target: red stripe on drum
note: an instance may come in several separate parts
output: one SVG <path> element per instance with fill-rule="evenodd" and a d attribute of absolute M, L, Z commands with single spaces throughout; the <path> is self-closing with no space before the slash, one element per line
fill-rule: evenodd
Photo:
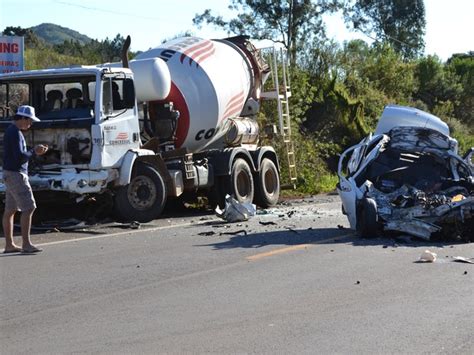
<path fill-rule="evenodd" d="M 226 112 L 223 116 L 223 119 L 227 118 L 232 117 L 237 114 L 239 114 L 242 110 L 242 108 L 240 107 L 235 108 L 237 109 L 232 110 L 227 113 Z"/>
<path fill-rule="evenodd" d="M 215 53 L 215 48 L 213 47 L 211 51 L 206 53 L 205 53 L 200 57 L 195 58 L 195 61 L 199 64 L 211 56 Z"/>
<path fill-rule="evenodd" d="M 202 42 L 192 46 L 184 51 L 183 52 L 181 55 L 180 60 L 180 61 L 182 64 L 186 56 L 190 56 L 189 54 L 194 51 L 203 47 L 207 45 L 212 44 L 212 42 L 208 40 L 205 40 Z"/>
<path fill-rule="evenodd" d="M 242 99 L 244 94 L 245 93 L 241 92 L 235 95 L 231 98 L 226 106 L 226 108 L 227 108 L 234 103 L 236 102 L 234 101 L 238 101 Z"/>

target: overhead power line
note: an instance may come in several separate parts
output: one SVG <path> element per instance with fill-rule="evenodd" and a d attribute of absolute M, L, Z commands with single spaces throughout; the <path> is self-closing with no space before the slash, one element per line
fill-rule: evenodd
<path fill-rule="evenodd" d="M 55 2 L 61 4 L 80 8 L 88 10 L 106 13 L 118 15 L 123 16 L 139 18 L 149 20 L 160 21 L 163 20 L 156 17 L 144 16 L 126 12 L 128 13 L 113 10 L 95 7 L 82 5 L 68 2 L 56 0 Z"/>

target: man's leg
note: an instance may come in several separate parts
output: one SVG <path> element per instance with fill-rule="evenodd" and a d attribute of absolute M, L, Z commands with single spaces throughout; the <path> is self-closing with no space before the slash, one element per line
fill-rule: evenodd
<path fill-rule="evenodd" d="M 5 252 L 20 251 L 21 251 L 21 248 L 15 245 L 13 239 L 13 234 L 14 216 L 16 212 L 16 210 L 11 210 L 5 209 L 2 220 L 4 236 L 5 236 Z"/>
<path fill-rule="evenodd" d="M 42 251 L 31 243 L 30 236 L 32 217 L 33 214 L 35 209 L 31 209 L 33 210 L 22 211 L 20 220 L 21 226 L 21 231 L 23 242 L 23 251 L 28 252 Z"/>

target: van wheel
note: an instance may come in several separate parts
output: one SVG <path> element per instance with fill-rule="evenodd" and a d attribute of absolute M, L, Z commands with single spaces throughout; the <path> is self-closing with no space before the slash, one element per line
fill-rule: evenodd
<path fill-rule="evenodd" d="M 262 161 L 260 170 L 257 177 L 256 186 L 256 201 L 257 205 L 263 208 L 267 208 L 276 205 L 278 201 L 280 193 L 280 185 L 279 174 L 277 169 L 273 161 L 265 157 Z"/>
<path fill-rule="evenodd" d="M 357 211 L 357 224 L 356 229 L 359 236 L 369 238 L 378 236 L 378 228 L 379 230 L 377 207 L 375 200 L 368 198 L 363 198 L 360 202 Z"/>
<path fill-rule="evenodd" d="M 136 162 L 130 183 L 125 186 L 121 186 L 117 191 L 115 198 L 115 210 L 119 218 L 126 221 L 136 221 L 145 223 L 157 218 L 161 214 L 166 202 L 166 188 L 163 178 L 158 171 L 151 166 L 141 162 Z"/>

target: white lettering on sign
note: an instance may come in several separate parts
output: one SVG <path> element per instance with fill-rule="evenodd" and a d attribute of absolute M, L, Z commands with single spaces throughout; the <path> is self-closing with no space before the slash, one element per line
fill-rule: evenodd
<path fill-rule="evenodd" d="M 11 36 L 0 36 L 0 73 L 6 73 L 20 71 L 24 70 L 24 41 L 23 37 Z"/>

